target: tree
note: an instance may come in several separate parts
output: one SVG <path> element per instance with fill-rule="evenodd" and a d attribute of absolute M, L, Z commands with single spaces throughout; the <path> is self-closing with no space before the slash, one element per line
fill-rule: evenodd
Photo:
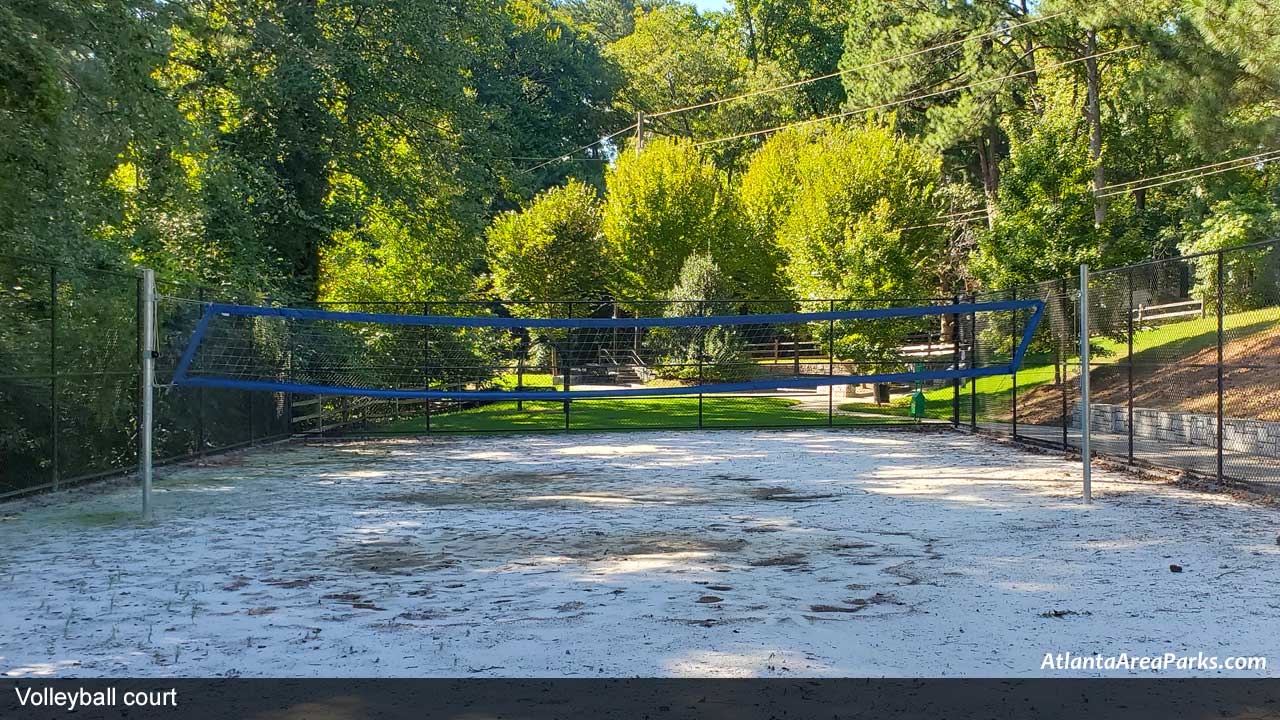
<path fill-rule="evenodd" d="M 892 125 L 870 122 L 860 127 L 835 126 L 786 132 L 773 137 L 752 159 L 743 181 L 743 203 L 757 233 L 773 232 L 773 241 L 785 255 L 785 273 L 794 291 L 802 298 L 891 297 L 930 296 L 936 293 L 945 262 L 943 235 L 937 227 L 918 227 L 936 223 L 940 161 L 937 155 L 899 135 Z"/>
<path fill-rule="evenodd" d="M 648 114 L 724 99 L 785 84 L 791 79 L 776 63 L 766 60 L 752 61 L 746 53 L 738 27 L 730 15 L 700 14 L 688 4 L 662 5 L 636 17 L 635 32 L 607 47 L 606 54 L 620 66 L 625 82 L 618 90 L 616 101 L 618 107 L 633 118 L 638 111 Z M 797 118 L 801 95 L 791 90 L 761 94 L 692 111 L 649 118 L 645 124 L 645 132 L 701 139 L 724 137 Z M 733 153 L 732 145 L 720 149 Z"/>
<path fill-rule="evenodd" d="M 570 175 L 601 186 L 605 157 L 598 153 L 569 163 L 544 163 L 543 158 L 555 157 L 567 148 L 585 146 L 623 123 L 611 105 L 622 76 L 586 27 L 542 0 L 508 0 L 505 13 L 497 16 L 497 26 L 491 32 L 491 40 L 474 59 L 470 72 L 477 101 L 487 110 L 493 127 L 495 166 L 520 194 L 529 194 L 563 182 Z M 542 166 L 531 173 L 515 169 Z"/>
<path fill-rule="evenodd" d="M 1090 119 L 1080 112 L 1082 97 L 1072 73 L 1056 72 L 1040 77 L 1041 107 L 1037 113 L 1028 112 L 1010 119 L 1005 126 L 1012 143 L 998 197 L 1001 211 L 990 231 L 980 235 L 972 263 L 973 272 L 989 287 L 1002 288 L 1072 276 L 1083 262 L 1099 268 L 1129 263 L 1150 255 L 1151 245 L 1131 201 L 1113 202 L 1100 225 L 1096 213 L 1094 142 Z"/>
<path fill-rule="evenodd" d="M 738 328 L 728 326 L 705 327 L 653 327 L 645 337 L 646 345 L 660 355 L 653 371 L 660 377 L 704 382 L 746 379 L 755 368 L 743 351 L 745 342 Z M 692 317 L 733 314 L 735 303 L 733 283 L 721 270 L 712 256 L 704 252 L 695 252 L 687 257 L 681 268 L 679 279 L 668 295 L 671 301 L 663 314 L 667 317 Z"/>
<path fill-rule="evenodd" d="M 607 191 L 604 214 L 604 232 L 611 261 L 618 270 L 616 290 L 620 297 L 631 299 L 658 299 L 673 286 L 687 257 L 699 251 L 709 254 L 730 279 L 739 297 L 774 297 L 779 290 L 778 254 L 769 246 L 757 243 L 755 236 L 747 232 L 734 195 L 726 188 L 726 178 L 689 142 L 662 138 L 649 143 L 641 153 L 624 150 L 606 178 Z"/>
<path fill-rule="evenodd" d="M 164 61 L 169 48 L 165 27 L 182 14 L 178 8 L 145 0 L 106 0 L 97 3 L 53 0 L 46 2 L 11 2 L 0 5 L 0 251 L 73 262 L 116 265 L 133 250 L 127 239 L 122 244 L 97 242 L 98 228 L 117 222 L 122 211 L 115 193 L 106 186 L 122 154 L 164 160 L 170 147 L 180 136 L 181 118 L 157 91 L 153 73 Z"/>
<path fill-rule="evenodd" d="M 931 94 L 943 89 L 979 83 L 978 87 L 919 100 L 900 107 L 898 120 L 905 131 L 922 136 L 930 146 L 947 155 L 951 164 L 974 175 L 987 198 L 988 214 L 994 218 L 1001 166 L 1007 145 L 999 120 L 1007 113 L 1031 101 L 1031 76 L 1002 82 L 989 82 L 995 78 L 1034 69 L 1036 60 L 1035 28 L 1022 27 L 1005 35 L 995 33 L 1001 26 L 1027 20 L 1026 6 L 999 0 L 981 0 L 961 4 L 931 0 L 923 5 L 902 0 L 856 0 L 849 22 L 842 65 L 848 103 L 852 108 L 869 107 L 915 95 Z M 885 59 L 917 53 L 899 62 L 878 64 Z M 920 52 L 928 47 L 957 42 L 942 50 Z M 869 69 L 851 72 L 856 68 L 870 65 Z"/>
<path fill-rule="evenodd" d="M 1183 254 L 1216 253 L 1201 256 L 1192 261 L 1196 281 L 1191 293 L 1204 303 L 1204 307 L 1216 313 L 1216 299 L 1219 292 L 1218 264 L 1221 257 L 1223 306 L 1228 313 L 1280 305 L 1280 251 L 1273 245 L 1244 250 L 1231 249 L 1280 237 L 1280 207 L 1273 189 L 1270 195 L 1260 186 L 1253 194 L 1217 203 L 1212 214 L 1180 247 Z"/>
<path fill-rule="evenodd" d="M 571 180 L 567 185 L 543 191 L 520 212 L 505 213 L 497 218 L 488 230 L 489 261 L 494 291 L 501 298 L 523 300 L 598 300 L 608 295 L 607 287 L 611 274 L 606 260 L 602 228 L 602 207 L 596 191 L 581 181 Z M 524 306 L 515 305 L 511 311 L 518 314 Z"/>
<path fill-rule="evenodd" d="M 847 3 L 836 0 L 809 0 L 803 3 L 792 0 L 736 0 L 734 7 L 747 40 L 747 53 L 753 63 L 776 62 L 788 75 L 798 78 L 811 78 L 830 75 L 838 70 L 844 47 L 844 35 L 848 10 Z M 819 82 L 806 84 L 801 91 L 809 114 L 822 115 L 836 111 L 845 98 L 840 78 L 830 78 Z"/>
<path fill-rule="evenodd" d="M 643 0 L 565 0 L 559 4 L 560 9 L 572 18 L 576 24 L 589 29 L 605 43 L 615 42 L 631 34 L 635 28 L 635 17 L 638 12 L 647 12 L 660 5 L 665 4 L 669 0 L 653 0 L 647 2 Z"/>

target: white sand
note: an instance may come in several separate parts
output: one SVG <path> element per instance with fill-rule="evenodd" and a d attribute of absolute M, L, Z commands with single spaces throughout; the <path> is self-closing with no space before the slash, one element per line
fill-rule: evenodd
<path fill-rule="evenodd" d="M 1079 500 L 1078 464 L 957 434 L 825 430 L 458 437 L 259 449 L 209 466 L 162 469 L 154 524 L 136 524 L 137 492 L 131 487 L 75 492 L 0 506 L 0 674 L 19 676 L 1039 676 L 1045 652 L 1268 656 L 1267 676 L 1280 674 L 1280 511 L 1105 471 L 1095 473 L 1096 504 Z M 1169 670 L 1166 675 L 1234 673 Z"/>

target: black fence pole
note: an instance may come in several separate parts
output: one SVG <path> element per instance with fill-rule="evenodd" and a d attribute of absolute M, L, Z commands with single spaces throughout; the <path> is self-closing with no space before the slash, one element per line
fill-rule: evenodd
<path fill-rule="evenodd" d="M 254 444 L 256 440 L 255 417 L 255 400 L 257 393 L 253 391 L 249 391 L 245 393 L 247 401 L 249 445 Z M 251 360 L 256 358 L 256 339 L 254 331 L 250 328 L 249 336 L 250 348 L 249 353 Z"/>
<path fill-rule="evenodd" d="M 566 330 L 565 339 L 565 348 L 566 352 L 561 360 L 560 367 L 563 377 L 563 383 L 566 397 L 563 403 L 564 417 L 564 430 L 568 431 L 570 428 L 571 399 L 567 396 L 571 389 L 571 364 L 568 351 L 571 349 L 571 334 Z M 571 302 L 567 304 L 567 315 L 570 320 L 573 316 L 573 304 Z"/>
<path fill-rule="evenodd" d="M 697 425 L 698 429 L 702 429 L 704 424 L 704 395 L 701 388 L 704 382 L 704 370 L 705 342 L 706 328 L 699 327 L 695 329 L 699 334 L 699 341 L 697 354 L 698 364 L 698 383 L 699 387 L 698 402 L 698 416 Z M 704 316 L 708 316 L 706 300 L 700 302 L 699 315 Z"/>
<path fill-rule="evenodd" d="M 425 391 L 430 391 L 431 376 L 430 359 L 430 346 L 429 342 L 430 332 L 429 326 L 423 326 L 423 386 Z M 425 431 L 430 434 L 432 421 L 432 401 L 430 397 L 424 398 L 425 414 Z M 423 303 L 422 309 L 423 315 L 431 315 L 431 303 Z"/>
<path fill-rule="evenodd" d="M 1217 318 L 1216 338 L 1217 348 L 1217 400 L 1216 411 L 1217 427 L 1216 472 L 1217 480 L 1222 483 L 1225 479 L 1224 468 L 1224 450 L 1226 429 L 1224 423 L 1224 387 L 1225 383 L 1224 370 L 1224 310 L 1225 252 L 1219 249 L 1217 256 L 1216 278 L 1217 292 L 1216 302 Z"/>
<path fill-rule="evenodd" d="M 197 445 L 195 452 L 197 457 L 203 456 L 207 447 L 205 418 L 206 412 L 206 395 L 204 387 L 198 387 L 196 391 L 197 395 L 196 439 Z M 202 286 L 197 288 L 197 298 L 200 303 L 201 313 L 206 299 L 204 286 Z"/>
<path fill-rule="evenodd" d="M 969 370 L 974 370 L 977 366 L 977 325 L 976 312 L 970 311 Z M 976 432 L 977 426 L 976 378 L 971 375 L 969 379 L 970 389 L 970 429 Z M 977 302 L 976 294 L 971 293 L 968 301 L 972 304 Z"/>
<path fill-rule="evenodd" d="M 1126 422 L 1127 434 L 1127 460 L 1130 465 L 1134 464 L 1134 441 L 1135 437 L 1134 420 L 1134 289 L 1133 269 L 1131 269 L 1126 273 L 1127 279 L 1128 309 L 1127 316 L 1127 396 L 1126 404 L 1127 418 Z"/>
<path fill-rule="evenodd" d="M 1017 368 L 1013 368 L 1012 379 L 1012 410 L 1011 414 L 1012 436 L 1016 441 L 1018 435 L 1018 395 Z M 1015 350 L 1020 339 L 1018 329 L 1019 312 L 1016 308 L 1013 312 L 1013 322 L 1011 325 L 1011 339 Z M 1010 292 L 1010 300 L 1017 301 L 1017 290 L 1013 288 Z"/>
<path fill-rule="evenodd" d="M 59 373 L 57 353 L 58 335 L 58 308 L 59 304 L 58 289 L 57 265 L 50 265 L 50 345 L 49 356 L 50 378 L 50 463 L 52 487 L 55 492 L 59 489 L 60 479 L 59 461 L 60 447 L 59 439 L 60 429 L 59 383 L 58 379 Z"/>
<path fill-rule="evenodd" d="M 284 322 L 285 348 L 285 373 L 287 381 L 291 383 L 294 381 L 294 353 L 293 349 L 294 339 L 293 320 L 286 318 Z M 284 420 L 284 436 L 290 436 L 294 435 L 293 408 L 294 392 L 282 393 L 283 405 L 282 409 Z"/>
<path fill-rule="evenodd" d="M 952 365 L 954 369 L 959 370 L 961 359 L 961 330 L 959 313 L 952 313 L 951 320 L 951 331 L 953 343 L 953 360 Z M 954 428 L 958 428 L 960 421 L 961 378 L 957 377 L 952 379 L 953 392 L 952 423 Z M 961 303 L 960 295 L 953 295 L 952 304 L 957 305 Z"/>
<path fill-rule="evenodd" d="M 834 319 L 829 320 L 828 343 L 829 378 L 834 377 L 834 338 L 835 334 L 834 325 Z M 827 423 L 828 427 L 832 427 L 834 423 L 834 385 L 828 382 L 828 414 Z M 835 312 L 835 300 L 829 300 L 829 311 Z"/>
<path fill-rule="evenodd" d="M 1058 353 L 1060 363 L 1061 381 L 1061 396 L 1062 444 L 1064 449 L 1069 448 L 1069 427 L 1070 423 L 1068 395 L 1069 391 L 1068 370 L 1068 351 L 1071 328 L 1075 326 L 1074 318 L 1070 316 L 1062 319 L 1066 320 L 1059 334 Z M 1059 296 L 1062 301 L 1062 308 L 1065 313 L 1070 306 L 1066 303 L 1069 297 L 1067 287 L 1067 280 L 1063 279 L 1059 281 Z"/>
<path fill-rule="evenodd" d="M 517 392 L 523 392 L 524 388 L 523 381 L 527 340 L 523 340 L 518 344 L 517 355 Z M 523 411 L 523 398 L 517 398 L 517 411 Z"/>

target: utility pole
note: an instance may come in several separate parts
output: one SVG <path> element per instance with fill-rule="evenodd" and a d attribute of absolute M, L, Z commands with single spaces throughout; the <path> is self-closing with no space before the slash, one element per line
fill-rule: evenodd
<path fill-rule="evenodd" d="M 643 148 L 644 140 L 645 112 L 641 111 L 637 111 L 635 153 L 638 158 Z"/>

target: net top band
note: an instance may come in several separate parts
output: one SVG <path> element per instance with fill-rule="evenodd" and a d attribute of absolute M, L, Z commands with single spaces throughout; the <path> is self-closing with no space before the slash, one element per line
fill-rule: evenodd
<path fill-rule="evenodd" d="M 595 329 L 650 327 L 699 327 L 818 322 L 850 320 L 923 317 L 998 311 L 1031 310 L 1038 314 L 1044 310 L 1044 300 L 1029 299 L 929 306 L 896 307 L 802 313 L 623 318 L 523 318 L 480 316 L 451 316 L 348 312 L 278 307 L 266 307 L 211 303 L 206 305 L 205 315 L 256 317 L 276 317 L 300 320 L 320 320 L 414 326 L 502 328 Z"/>

